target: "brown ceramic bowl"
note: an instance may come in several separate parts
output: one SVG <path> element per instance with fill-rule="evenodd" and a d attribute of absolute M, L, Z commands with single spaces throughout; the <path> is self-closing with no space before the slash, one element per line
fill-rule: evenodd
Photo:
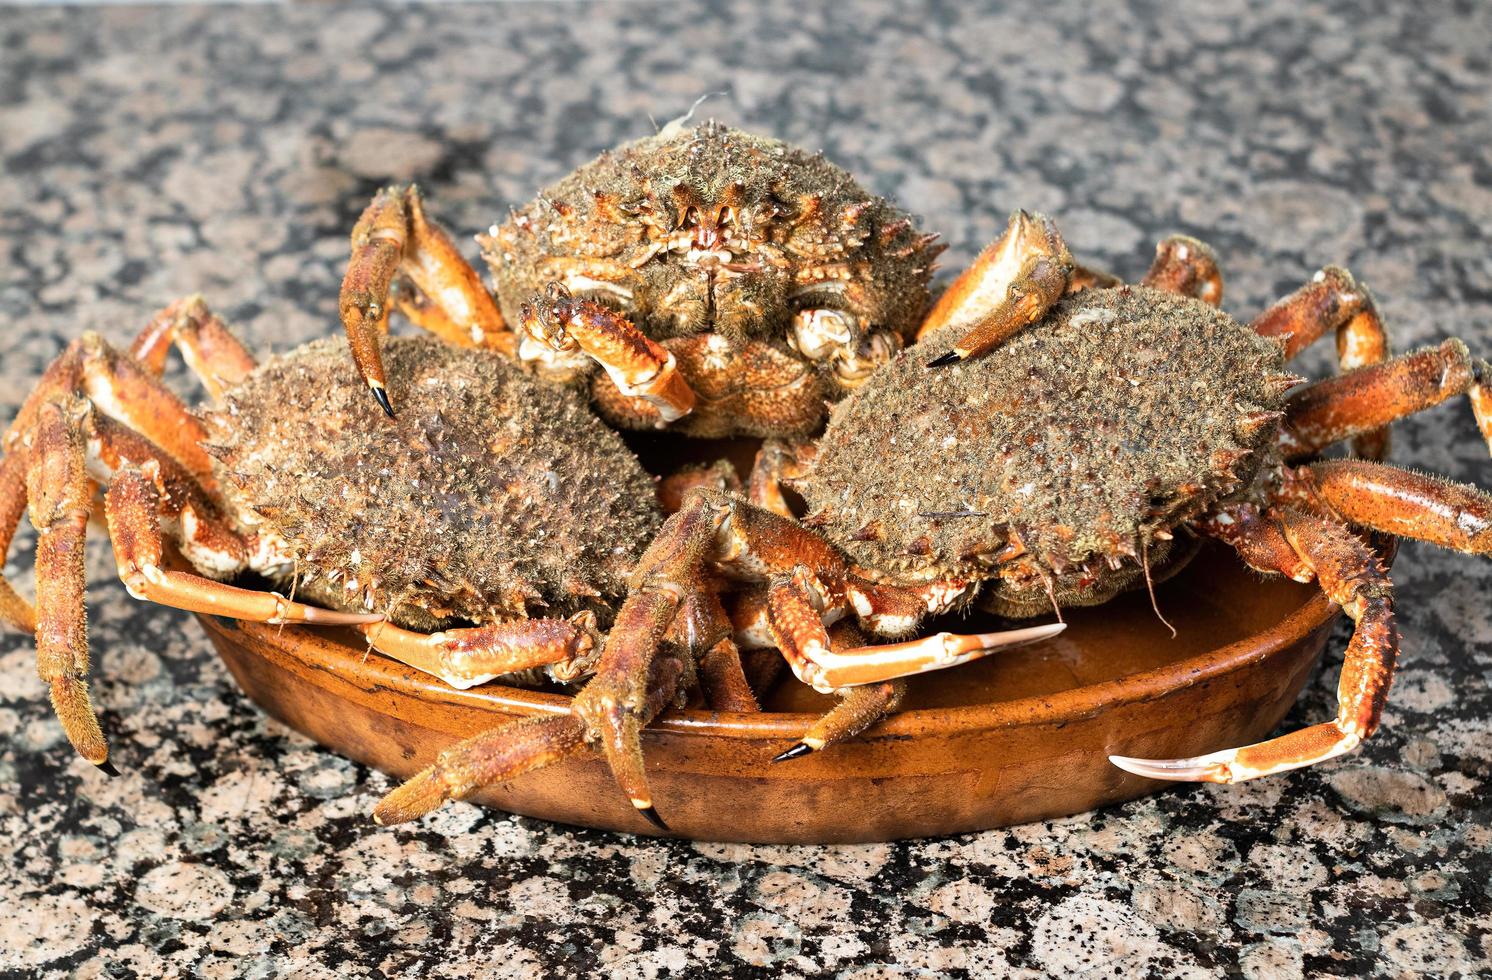
<path fill-rule="evenodd" d="M 1157 620 L 1144 593 L 1124 596 L 1100 608 L 1071 611 L 1068 630 L 1054 639 L 918 678 L 902 711 L 850 743 L 784 764 L 771 763 L 830 701 L 787 677 L 768 694 L 761 715 L 689 711 L 670 713 L 645 732 L 644 746 L 657 808 L 677 835 L 694 839 L 761 842 L 854 842 L 949 834 L 1072 814 L 1147 794 L 1165 785 L 1126 774 L 1106 761 L 1110 752 L 1148 757 L 1188 756 L 1259 740 L 1278 724 L 1312 674 L 1337 611 L 1316 588 L 1254 575 L 1222 548 L 1208 547 L 1184 571 L 1158 588 L 1159 606 L 1179 631 L 1176 638 Z M 256 625 L 202 617 L 204 627 L 244 691 L 266 711 L 330 749 L 402 778 L 415 772 L 453 741 L 522 717 L 566 711 L 566 697 L 491 684 L 462 692 L 374 653 L 352 633 Z M 474 802 L 553 821 L 639 833 L 654 833 L 618 792 L 600 758 L 586 754 L 483 791 Z"/>

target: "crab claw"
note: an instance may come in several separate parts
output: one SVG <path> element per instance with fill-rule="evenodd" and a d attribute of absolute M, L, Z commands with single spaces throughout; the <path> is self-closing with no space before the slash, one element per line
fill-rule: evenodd
<path fill-rule="evenodd" d="M 1236 783 L 1311 765 L 1351 752 L 1361 744 L 1362 736 L 1344 729 L 1335 722 L 1328 722 L 1256 744 L 1188 758 L 1152 759 L 1110 755 L 1109 762 L 1121 769 L 1146 778 L 1174 781 Z"/>
<path fill-rule="evenodd" d="M 980 658 L 997 649 L 1034 643 L 1056 635 L 1066 628 L 1062 622 L 1007 631 L 973 634 L 957 634 L 942 632 L 920 639 L 848 649 L 837 652 L 817 649 L 806 652 L 801 660 L 789 658 L 789 664 L 800 679 L 822 693 L 829 693 L 840 688 L 876 683 L 923 672 L 956 666 Z"/>

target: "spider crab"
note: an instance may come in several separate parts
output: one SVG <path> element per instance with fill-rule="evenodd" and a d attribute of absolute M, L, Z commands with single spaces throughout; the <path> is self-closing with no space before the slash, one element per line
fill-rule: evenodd
<path fill-rule="evenodd" d="M 1146 586 L 1190 557 L 1180 541 L 1197 536 L 1219 538 L 1258 571 L 1314 582 L 1356 622 L 1341 677 L 1336 719 L 1257 744 L 1187 759 L 1111 758 L 1125 770 L 1157 779 L 1239 781 L 1309 765 L 1351 751 L 1377 728 L 1398 654 L 1389 577 L 1357 529 L 1416 538 L 1470 553 L 1492 553 L 1492 495 L 1367 459 L 1318 460 L 1320 450 L 1349 439 L 1366 456 L 1382 453 L 1391 421 L 1463 393 L 1492 445 L 1492 369 L 1457 340 L 1394 358 L 1372 298 L 1346 271 L 1330 266 L 1245 326 L 1219 310 L 1222 280 L 1210 248 L 1188 237 L 1166 239 L 1142 284 L 1127 287 L 1078 270 L 1052 222 L 1018 211 L 1005 233 L 949 288 L 923 326 L 921 337 L 837 406 L 818 444 L 782 453 L 769 477 L 789 478 L 809 508 L 801 523 L 770 505 L 774 494 L 758 487 L 757 504 L 720 491 L 694 490 L 643 555 L 593 678 L 575 700 L 574 712 L 603 746 L 619 784 L 637 806 L 652 807 L 637 732 L 653 715 L 648 679 L 673 623 L 714 600 L 721 588 L 758 588 L 738 613 L 738 634 L 780 648 L 802 681 L 824 691 L 850 688 L 839 712 L 861 727 L 897 703 L 902 681 L 836 662 L 837 633 L 852 617 L 876 633 L 907 633 L 927 615 L 977 602 L 1009 617 L 1106 600 L 1122 589 Z M 492 763 L 503 729 L 455 747 L 379 804 L 382 820 L 407 819 L 506 771 Z M 1336 335 L 1341 374 L 1309 385 L 1284 369 L 1287 360 L 1329 332 Z M 776 762 L 821 748 L 850 725 L 821 721 Z M 981 654 L 950 648 L 949 662 Z"/>
<path fill-rule="evenodd" d="M 356 385 L 345 382 L 341 345 L 322 340 L 259 364 L 199 298 L 190 298 L 161 311 L 125 353 L 91 333 L 74 342 L 49 368 L 5 435 L 0 470 L 0 550 L 8 549 L 23 511 L 37 530 L 35 609 L 0 579 L 0 619 L 36 636 L 38 667 L 68 737 L 84 759 L 108 768 L 106 743 L 88 697 L 83 541 L 98 489 L 120 576 L 133 596 L 177 608 L 263 622 L 357 626 L 379 651 L 464 688 L 502 674 L 544 668 L 556 680 L 574 680 L 592 665 L 599 632 L 642 544 L 661 522 L 652 481 L 619 439 L 573 394 L 535 380 L 496 356 L 419 339 L 389 342 L 409 411 L 397 427 L 364 436 L 377 414 Z M 214 403 L 194 413 L 159 381 L 171 346 L 177 346 Z M 253 574 L 319 605 L 227 581 Z"/>
<path fill-rule="evenodd" d="M 864 191 L 849 174 L 816 154 L 711 122 L 689 129 L 679 120 L 652 136 L 609 151 L 571 173 L 477 239 L 495 284 L 495 297 L 426 210 L 416 187 L 391 187 L 378 193 L 356 224 L 339 306 L 356 365 L 377 400 L 393 414 L 379 347 L 391 308 L 450 343 L 499 349 L 548 378 L 586 385 L 600 414 L 616 427 L 638 429 L 661 427 L 691 436 L 808 436 L 821 430 L 828 401 L 844 396 L 910 339 L 929 303 L 928 282 L 940 246 L 893 205 Z"/>

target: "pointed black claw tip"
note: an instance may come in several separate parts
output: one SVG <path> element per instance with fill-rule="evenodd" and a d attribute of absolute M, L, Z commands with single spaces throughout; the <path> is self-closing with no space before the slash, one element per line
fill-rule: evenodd
<path fill-rule="evenodd" d="M 96 767 L 106 775 L 112 777 L 116 777 L 120 775 L 119 771 L 115 767 L 111 761 L 107 760 L 96 764 Z"/>
<path fill-rule="evenodd" d="M 813 751 L 812 747 L 803 742 L 799 742 L 787 750 L 774 757 L 771 761 L 774 763 L 779 763 L 791 760 L 809 754 Z"/>
<path fill-rule="evenodd" d="M 927 367 L 934 368 L 950 365 L 958 362 L 963 359 L 957 351 L 951 350 L 927 362 Z"/>
<path fill-rule="evenodd" d="M 670 827 L 661 817 L 653 806 L 650 805 L 645 807 L 639 807 L 637 811 L 654 826 L 659 829 L 665 831 L 670 831 Z"/>
<path fill-rule="evenodd" d="M 391 419 L 395 418 L 394 412 L 385 389 L 378 386 L 369 386 L 376 400 L 386 414 Z"/>

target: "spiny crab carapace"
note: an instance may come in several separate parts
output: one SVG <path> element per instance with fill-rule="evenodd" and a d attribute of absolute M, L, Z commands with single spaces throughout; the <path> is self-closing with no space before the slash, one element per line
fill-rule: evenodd
<path fill-rule="evenodd" d="M 643 556 L 591 683 L 573 707 L 605 749 L 621 787 L 638 806 L 651 800 L 637 736 L 650 717 L 648 677 L 671 623 L 727 587 L 759 589 L 737 616 L 793 663 L 800 679 L 825 690 L 841 686 L 818 669 L 834 660 L 835 630 L 863 613 L 866 595 L 907 616 L 897 627 L 910 631 L 924 615 L 976 603 L 1010 617 L 1104 601 L 1122 589 L 1148 586 L 1188 560 L 1182 541 L 1208 536 L 1230 544 L 1253 569 L 1315 583 L 1356 622 L 1340 679 L 1337 718 L 1254 745 L 1186 759 L 1111 758 L 1136 775 L 1173 780 L 1240 781 L 1305 766 L 1351 751 L 1376 730 L 1392 678 L 1398 645 L 1388 576 L 1362 530 L 1411 537 L 1469 553 L 1492 553 L 1492 495 L 1365 458 L 1322 460 L 1321 450 L 1350 439 L 1361 456 L 1381 455 L 1391 421 L 1465 393 L 1483 434 L 1492 443 L 1492 369 L 1456 339 L 1394 358 L 1371 297 L 1345 270 L 1330 267 L 1246 325 L 1219 311 L 1222 281 L 1210 248 L 1181 235 L 1164 241 L 1142 285 L 1108 285 L 1079 274 L 1056 228 L 1045 218 L 1018 212 L 1004 236 L 952 285 L 939 305 L 938 323 L 836 407 L 825 434 L 777 466 L 809 506 L 803 521 L 717 490 L 692 492 Z M 407 819 L 474 787 L 473 773 L 506 778 L 489 758 L 496 744 L 514 750 L 494 732 L 454 747 L 380 804 L 384 819 Z M 1302 387 L 1285 362 L 1329 332 L 1338 340 L 1340 375 Z M 880 679 L 845 701 L 863 719 L 888 710 L 900 697 L 901 681 Z M 817 725 L 778 762 L 824 746 Z"/>

